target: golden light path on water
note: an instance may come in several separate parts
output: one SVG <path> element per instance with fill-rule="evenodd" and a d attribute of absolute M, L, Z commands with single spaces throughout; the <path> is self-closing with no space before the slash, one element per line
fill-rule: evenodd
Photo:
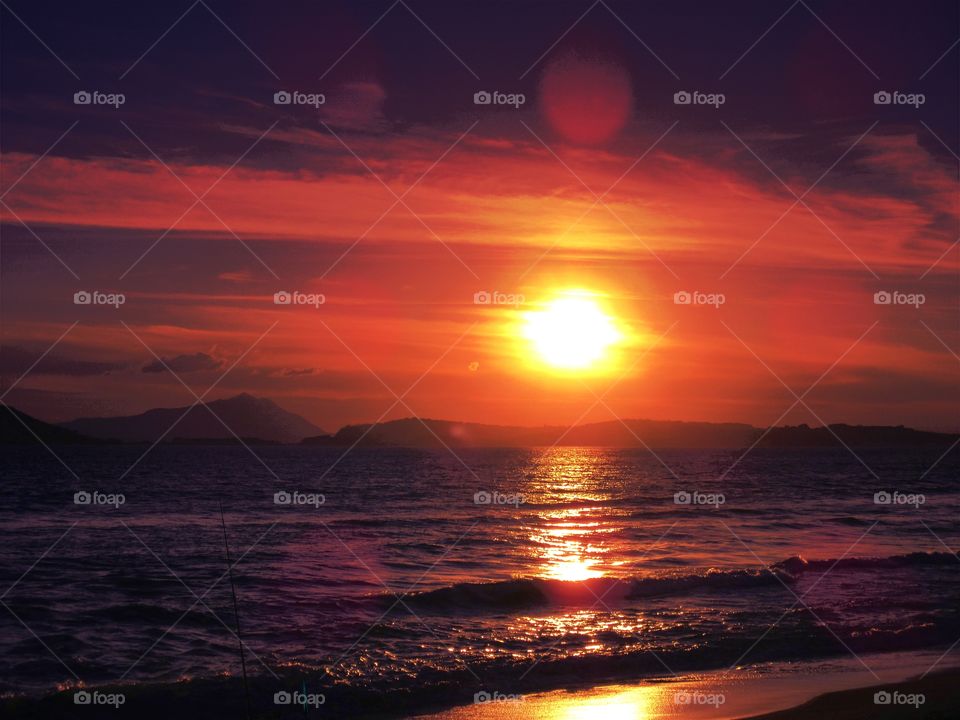
<path fill-rule="evenodd" d="M 604 635 L 610 633 L 641 637 L 653 628 L 650 621 L 608 611 L 615 595 L 606 583 L 616 577 L 638 569 L 627 570 L 629 563 L 621 535 L 626 519 L 610 504 L 618 491 L 611 488 L 608 453 L 594 449 L 572 448 L 552 448 L 544 452 L 528 466 L 522 491 L 528 505 L 518 508 L 523 521 L 518 530 L 523 540 L 516 545 L 528 547 L 526 576 L 561 583 L 546 588 L 553 609 L 520 614 L 510 622 L 510 637 L 527 641 L 531 650 L 515 653 L 518 659 L 526 659 L 539 642 L 570 656 L 584 656 L 603 652 L 606 645 Z M 563 644 L 554 642 L 555 636 L 568 638 Z"/>
<path fill-rule="evenodd" d="M 603 454 L 580 449 L 555 448 L 545 452 L 536 465 L 534 479 L 525 491 L 532 500 L 548 507 L 531 518 L 529 539 L 538 550 L 536 576 L 552 579 L 576 582 L 602 577 L 607 569 L 622 565 L 623 561 L 616 558 L 614 536 L 620 527 L 612 523 L 608 508 L 600 504 L 611 499 L 610 489 L 597 480 L 602 474 Z"/>
<path fill-rule="evenodd" d="M 546 514 L 542 532 L 531 534 L 531 540 L 544 547 L 541 559 L 543 566 L 542 576 L 553 579 L 571 581 L 580 581 L 603 576 L 603 571 L 597 568 L 598 557 L 607 553 L 607 548 L 584 542 L 583 536 L 591 531 L 597 531 L 600 526 L 598 522 L 585 522 L 581 519 L 590 513 L 582 509 L 569 509 Z"/>

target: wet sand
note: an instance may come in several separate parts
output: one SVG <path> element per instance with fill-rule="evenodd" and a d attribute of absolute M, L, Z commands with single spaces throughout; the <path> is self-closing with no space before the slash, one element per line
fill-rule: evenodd
<path fill-rule="evenodd" d="M 853 720 L 909 718 L 960 718 L 960 666 L 945 667 L 920 678 L 930 667 L 937 656 L 890 656 L 884 657 L 882 669 L 871 660 L 871 666 L 880 680 L 861 666 L 847 663 L 785 667 L 770 675 L 755 672 L 706 674 L 677 680 L 653 682 L 632 686 L 606 686 L 586 690 L 539 693 L 518 699 L 491 695 L 491 700 L 434 714 L 417 716 L 421 720 L 618 720 L 678 719 L 709 720 Z M 876 693 L 887 692 L 895 700 L 889 705 L 875 703 Z"/>

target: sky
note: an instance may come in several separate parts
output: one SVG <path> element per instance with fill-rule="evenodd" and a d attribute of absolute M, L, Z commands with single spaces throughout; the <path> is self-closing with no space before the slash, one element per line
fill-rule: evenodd
<path fill-rule="evenodd" d="M 748 422 L 755 425 L 846 422 L 960 431 L 960 196 L 957 179 L 960 10 L 955 2 L 460 2 L 78 3 L 8 1 L 0 9 L 0 321 L 0 391 L 4 402 L 48 421 L 132 413 L 248 393 L 272 399 L 324 428 L 411 416 L 518 425 L 559 425 L 627 418 Z M 563 373 L 540 362 L 522 330 L 525 317 L 571 288 L 590 294 L 622 333 L 598 366 Z M 276 304 L 276 292 L 297 293 L 308 304 Z M 97 293 L 104 304 L 76 304 L 77 292 Z M 677 303 L 678 293 L 714 300 L 713 304 Z M 509 302 L 476 303 L 486 291 Z"/>

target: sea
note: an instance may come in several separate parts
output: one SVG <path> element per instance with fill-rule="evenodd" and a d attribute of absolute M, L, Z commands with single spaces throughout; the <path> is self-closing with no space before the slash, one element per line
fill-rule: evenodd
<path fill-rule="evenodd" d="M 194 695 L 200 706 L 229 691 L 232 703 L 320 717 L 402 717 L 429 709 L 556 689 L 837 658 L 868 664 L 879 653 L 949 649 L 960 639 L 959 449 L 665 450 L 591 448 L 429 449 L 239 446 L 119 446 L 4 447 L 0 464 L 0 693 L 9 700 L 117 686 L 132 696 Z"/>

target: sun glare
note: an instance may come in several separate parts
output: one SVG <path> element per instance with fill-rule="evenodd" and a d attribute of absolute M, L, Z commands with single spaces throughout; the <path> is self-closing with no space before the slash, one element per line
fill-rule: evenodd
<path fill-rule="evenodd" d="M 609 347 L 622 338 L 613 321 L 601 308 L 589 293 L 577 291 L 566 293 L 550 302 L 543 310 L 527 313 L 524 334 L 544 362 L 552 367 L 565 370 L 587 369 L 603 359 Z"/>

